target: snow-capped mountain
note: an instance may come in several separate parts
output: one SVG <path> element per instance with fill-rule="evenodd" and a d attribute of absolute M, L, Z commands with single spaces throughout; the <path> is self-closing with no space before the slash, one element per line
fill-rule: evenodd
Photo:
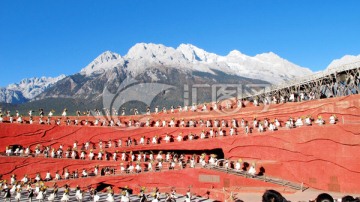
<path fill-rule="evenodd" d="M 255 79 L 259 79 L 267 81 L 271 83 L 279 83 L 290 80 L 296 77 L 309 75 L 313 72 L 307 68 L 303 68 L 288 61 L 271 52 L 257 55 L 253 57 L 243 54 L 236 50 L 231 51 L 228 55 L 222 56 L 212 53 L 210 53 L 191 44 L 181 44 L 177 49 L 159 44 L 154 44 L 138 43 L 130 49 L 126 55 L 122 57 L 115 53 L 109 51 L 105 52 L 99 56 L 80 72 L 87 75 L 96 74 L 114 67 L 122 67 L 128 71 L 134 76 L 136 76 L 141 73 L 147 68 L 156 68 L 160 66 L 171 68 L 175 68 L 184 71 L 196 71 L 216 74 L 213 70 L 217 70 L 227 74 L 240 76 Z"/>
<path fill-rule="evenodd" d="M 60 75 L 60 76 L 52 78 L 53 77 L 43 77 L 39 78 L 35 77 L 21 80 L 19 83 L 15 83 L 11 84 L 4 88 L 0 88 L 0 102 L 11 103 L 22 103 L 32 99 L 43 92 L 48 88 L 50 87 L 60 80 L 66 77 L 65 75 Z"/>
<path fill-rule="evenodd" d="M 171 85 L 177 87 L 173 90 L 159 96 L 167 96 L 158 98 L 154 102 L 162 106 L 171 104 L 176 105 L 183 104 L 184 84 L 190 85 L 199 84 L 259 84 L 278 83 L 290 80 L 296 77 L 307 75 L 312 73 L 309 69 L 298 66 L 270 52 L 253 56 L 248 56 L 236 50 L 232 51 L 227 55 L 223 56 L 208 52 L 191 44 L 181 44 L 177 48 L 169 47 L 160 44 L 144 43 L 138 43 L 129 49 L 128 53 L 124 56 L 108 51 L 101 54 L 93 61 L 85 67 L 77 74 L 71 75 L 63 79 L 39 95 L 36 99 L 55 98 L 70 98 L 81 100 L 85 105 L 101 107 L 102 97 L 105 87 L 112 93 L 116 93 L 125 79 L 131 77 L 143 83 L 161 83 Z M 199 97 L 198 102 L 206 102 L 211 100 L 211 95 L 203 92 Z"/>
<path fill-rule="evenodd" d="M 346 55 L 342 57 L 343 58 L 333 60 L 328 66 L 326 69 L 330 69 L 338 67 L 343 65 L 352 63 L 357 62 L 359 62 L 360 60 L 360 55 L 355 56 L 353 55 Z"/>
<path fill-rule="evenodd" d="M 138 43 L 129 49 L 128 53 L 123 56 L 113 52 L 107 51 L 101 54 L 81 70 L 79 73 L 65 77 L 64 75 L 54 78 L 38 78 L 24 79 L 18 84 L 11 84 L 0 91 L 0 102 L 19 103 L 34 99 L 42 99 L 50 97 L 55 98 L 63 97 L 86 100 L 96 102 L 101 100 L 103 90 L 105 86 L 116 91 L 118 87 L 124 79 L 130 76 L 144 82 L 158 82 L 170 84 L 174 86 L 183 87 L 184 84 L 242 83 L 246 84 L 255 83 L 279 83 L 294 79 L 295 77 L 304 76 L 312 73 L 309 69 L 298 66 L 286 60 L 271 52 L 250 56 L 244 54 L 239 51 L 234 50 L 223 56 L 208 52 L 191 44 L 181 44 L 177 48 L 169 47 L 160 44 L 144 43 Z M 183 93 L 179 91 L 176 95 L 180 95 Z"/>

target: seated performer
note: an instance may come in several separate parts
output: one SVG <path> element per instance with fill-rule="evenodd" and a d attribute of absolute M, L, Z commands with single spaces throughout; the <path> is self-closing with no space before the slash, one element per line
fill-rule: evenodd
<path fill-rule="evenodd" d="M 248 174 L 252 175 L 253 177 L 256 173 L 255 165 L 256 167 L 255 163 L 251 163 L 253 164 L 251 165 L 249 171 L 248 169 Z"/>
<path fill-rule="evenodd" d="M 237 171 L 240 171 L 241 169 L 241 167 L 242 159 L 240 159 L 236 162 L 235 167 L 236 172 Z"/>
<path fill-rule="evenodd" d="M 330 116 L 329 121 L 330 124 L 336 124 L 336 116 L 334 114 Z"/>
<path fill-rule="evenodd" d="M 303 122 L 301 118 L 300 117 L 296 120 L 295 125 L 297 127 L 303 126 Z"/>

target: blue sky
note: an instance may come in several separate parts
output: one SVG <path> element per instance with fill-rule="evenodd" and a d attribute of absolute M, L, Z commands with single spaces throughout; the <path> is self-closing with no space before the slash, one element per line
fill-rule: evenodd
<path fill-rule="evenodd" d="M 325 1 L 315 0 L 236 0 L 232 1 L 212 0 L 203 1 L 185 0 L 153 0 L 103 0 L 58 0 L 54 1 L 44 0 L 0 0 L 0 65 L 1 73 L 0 86 L 19 81 L 23 78 L 38 76 L 57 76 L 61 74 L 69 75 L 77 72 L 104 51 L 110 50 L 123 55 L 135 44 L 140 42 L 159 43 L 169 46 L 176 47 L 182 43 L 191 43 L 207 51 L 225 55 L 232 50 L 236 49 L 245 54 L 252 56 L 261 53 L 271 51 L 296 64 L 310 68 L 315 71 L 324 69 L 333 60 L 347 54 L 356 55 L 360 54 L 360 1 L 356 0 L 339 1 L 329 0 Z"/>

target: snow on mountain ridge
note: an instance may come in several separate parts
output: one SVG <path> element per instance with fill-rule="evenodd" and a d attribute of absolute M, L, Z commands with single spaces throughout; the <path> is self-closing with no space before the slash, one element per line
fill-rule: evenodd
<path fill-rule="evenodd" d="M 235 57 L 240 58 L 238 57 L 242 58 L 247 56 L 243 54 L 239 51 L 237 50 L 234 50 L 230 51 L 226 57 Z"/>
<path fill-rule="evenodd" d="M 7 86 L 6 89 L 10 90 L 15 91 L 21 92 L 22 96 L 27 99 L 32 99 L 41 93 L 46 89 L 60 80 L 66 77 L 65 75 L 61 75 L 57 77 L 39 77 L 41 78 L 36 77 L 23 79 L 18 83 L 14 83 Z"/>
<path fill-rule="evenodd" d="M 147 68 L 168 67 L 181 69 L 185 71 L 188 70 L 191 65 L 181 52 L 178 51 L 171 47 L 167 47 L 161 44 L 145 43 L 138 43 L 129 49 L 128 53 L 122 58 L 127 61 L 127 70 L 132 74 L 130 75 L 135 76 L 141 73 Z"/>
<path fill-rule="evenodd" d="M 16 104 L 26 102 L 27 100 L 20 91 L 7 89 L 8 88 L 0 88 L 0 103 L 11 103 Z"/>
<path fill-rule="evenodd" d="M 197 47 L 191 44 L 180 44 L 176 50 L 182 52 L 182 53 L 185 57 L 187 59 L 191 62 L 195 62 L 198 61 L 208 63 L 212 63 L 216 62 L 219 56 L 213 53 L 209 53 L 204 50 Z"/>
<path fill-rule="evenodd" d="M 105 51 L 96 58 L 88 65 L 81 70 L 80 73 L 88 75 L 90 75 L 94 73 L 101 73 L 107 69 L 119 65 L 123 65 L 124 61 L 121 56 L 121 55 L 118 54 L 110 51 Z"/>
<path fill-rule="evenodd" d="M 343 65 L 352 63 L 357 62 L 359 62 L 360 60 L 360 53 L 359 55 L 355 56 L 357 55 L 346 55 L 339 59 L 336 59 L 331 62 L 326 69 L 328 70 L 329 69 L 335 68 Z"/>
<path fill-rule="evenodd" d="M 129 49 L 128 53 L 122 57 L 118 54 L 107 51 L 99 56 L 80 72 L 89 75 L 96 73 L 101 73 L 113 67 L 126 68 L 134 77 L 148 68 L 154 68 L 161 67 L 176 68 L 185 71 L 197 71 L 215 74 L 212 69 L 218 70 L 230 74 L 256 79 L 260 79 L 274 83 L 280 83 L 294 78 L 299 76 L 303 76 L 313 73 L 308 68 L 304 68 L 294 64 L 284 59 L 272 52 L 260 54 L 252 57 L 244 54 L 236 50 L 230 51 L 228 55 L 223 56 L 208 52 L 191 44 L 181 44 L 176 48 L 168 47 L 161 44 L 147 43 L 138 43 Z M 106 59 L 101 59 L 105 56 Z M 126 60 L 126 67 L 124 65 Z"/>

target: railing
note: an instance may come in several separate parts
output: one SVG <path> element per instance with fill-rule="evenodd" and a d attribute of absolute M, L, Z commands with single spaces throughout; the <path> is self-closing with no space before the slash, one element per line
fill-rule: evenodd
<path fill-rule="evenodd" d="M 230 168 L 228 168 L 228 169 L 221 166 L 208 164 L 203 167 L 203 168 L 220 171 L 221 172 L 225 172 L 229 174 L 237 175 L 238 176 L 242 176 L 246 178 L 251 178 L 253 179 L 271 183 L 274 184 L 280 185 L 286 187 L 292 188 L 292 189 L 304 191 L 310 187 L 304 187 L 304 184 L 302 183 L 300 184 L 281 179 L 263 175 L 259 176 L 260 175 L 252 175 L 245 171 L 241 170 L 237 170 Z"/>
<path fill-rule="evenodd" d="M 269 87 L 266 88 L 262 93 L 258 93 L 244 96 L 249 97 L 256 96 L 273 91 L 282 89 L 297 85 L 302 85 L 320 78 L 322 78 L 326 76 L 340 72 L 342 72 L 360 67 L 360 61 L 356 62 L 347 64 L 336 67 L 330 68 L 320 72 L 310 75 L 297 78 L 293 80 L 289 83 L 290 82 L 286 82 L 279 84 L 274 84 Z"/>

